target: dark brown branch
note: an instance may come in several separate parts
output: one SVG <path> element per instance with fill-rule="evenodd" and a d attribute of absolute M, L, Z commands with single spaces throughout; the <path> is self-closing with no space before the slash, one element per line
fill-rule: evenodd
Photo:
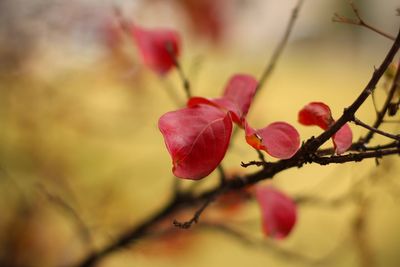
<path fill-rule="evenodd" d="M 389 143 L 381 145 L 371 146 L 365 146 L 365 144 L 357 142 L 353 143 L 347 151 L 354 152 L 373 151 L 377 150 L 400 147 L 399 146 L 399 142 L 394 141 Z M 329 147 L 331 148 L 321 149 L 318 150 L 314 153 L 318 156 L 323 156 L 332 155 L 336 152 L 334 147 Z"/>
<path fill-rule="evenodd" d="M 384 104 L 380 111 L 378 112 L 377 117 L 372 127 L 378 129 L 384 120 L 384 118 L 388 110 L 390 104 L 393 98 L 398 86 L 400 86 L 400 60 L 399 62 L 396 73 L 393 80 L 391 87 L 387 96 Z M 359 141 L 361 141 L 365 143 L 367 143 L 371 140 L 375 133 L 374 131 L 371 131 L 367 133 L 367 135 Z"/>
<path fill-rule="evenodd" d="M 384 156 L 398 154 L 400 154 L 400 148 L 396 148 L 394 149 L 380 150 L 372 151 L 357 153 L 352 153 L 340 156 L 322 157 L 316 157 L 311 159 L 311 161 L 321 165 L 335 164 L 339 164 L 349 162 L 359 162 L 365 159 L 370 158 L 380 158 Z"/>
<path fill-rule="evenodd" d="M 395 37 L 387 33 L 386 33 L 379 29 L 365 22 L 363 18 L 361 16 L 358 10 L 358 9 L 353 2 L 350 2 L 350 4 L 351 8 L 357 19 L 356 20 L 344 17 L 336 13 L 334 15 L 332 19 L 333 22 L 337 22 L 359 26 L 364 27 L 373 31 L 385 37 L 394 41 Z"/>
<path fill-rule="evenodd" d="M 373 132 L 389 138 L 393 139 L 397 141 L 400 141 L 400 136 L 398 135 L 394 135 L 383 131 L 368 125 L 368 124 L 365 123 L 356 118 L 354 118 L 353 122 L 357 125 L 369 130 L 371 132 Z"/>
<path fill-rule="evenodd" d="M 346 123 L 353 120 L 354 116 L 356 112 L 365 101 L 369 97 L 386 70 L 389 66 L 400 47 L 400 29 L 395 41 L 392 46 L 381 65 L 374 72 L 370 80 L 365 88 L 353 103 L 349 107 L 345 109 L 341 117 L 334 123 L 325 131 L 316 138 L 308 140 L 301 150 L 296 155 L 304 155 L 310 152 L 314 152 L 324 143 L 330 138 Z"/>

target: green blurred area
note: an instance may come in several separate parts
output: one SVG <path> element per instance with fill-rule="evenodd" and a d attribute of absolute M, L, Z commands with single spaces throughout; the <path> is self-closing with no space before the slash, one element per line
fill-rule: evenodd
<path fill-rule="evenodd" d="M 69 61 L 69 55 L 47 51 L 23 51 L 2 45 L 3 58 L 0 79 L 0 252 L 1 266 L 67 266 L 82 258 L 93 249 L 101 248 L 127 229 L 142 221 L 165 203 L 172 192 L 173 179 L 170 159 L 157 126 L 158 119 L 163 113 L 177 108 L 176 96 L 181 104 L 185 96 L 177 73 L 173 72 L 161 79 L 141 65 L 134 50 L 128 42 L 122 56 L 113 52 L 89 60 L 85 50 L 70 66 L 59 68 L 57 62 Z M 98 266 L 245 266 L 400 266 L 399 196 L 399 156 L 379 160 L 379 166 L 373 159 L 362 162 L 322 167 L 311 165 L 283 172 L 274 178 L 272 183 L 293 197 L 306 196 L 315 200 L 299 204 L 299 221 L 289 238 L 281 241 L 267 240 L 261 235 L 258 208 L 251 200 L 235 213 L 222 213 L 212 205 L 201 219 L 211 224 L 225 223 L 239 230 L 246 239 L 256 240 L 250 244 L 243 239 L 212 227 L 198 226 L 171 236 L 156 236 L 140 241 L 131 248 L 114 253 L 102 261 Z M 348 25 L 336 25 L 336 35 L 297 39 L 290 43 L 275 71 L 251 107 L 248 120 L 256 127 L 262 127 L 274 121 L 287 121 L 298 129 L 303 140 L 320 133 L 319 129 L 304 127 L 297 123 L 297 111 L 310 101 L 322 101 L 329 104 L 336 119 L 367 84 L 374 67 L 379 65 L 391 42 L 371 33 L 357 38 L 353 33 L 364 30 L 359 28 L 349 32 Z M 188 40 L 181 61 L 191 81 L 194 95 L 217 97 L 231 75 L 242 71 L 258 77 L 271 54 L 277 40 L 270 41 L 263 49 L 248 51 L 233 44 L 218 47 L 198 45 L 192 40 Z M 257 159 L 257 155 L 244 141 L 243 132 L 236 136 L 223 164 L 228 173 L 257 171 L 255 168 L 242 169 L 239 162 Z M 372 102 L 368 101 L 357 114 L 363 121 L 372 122 L 375 115 Z M 382 104 L 385 94 L 383 81 L 376 90 L 377 104 Z M 211 175 L 199 188 L 211 186 L 217 182 L 217 175 Z M 398 124 L 386 124 L 384 129 L 396 133 L 400 132 Z M 354 135 L 357 139 L 365 131 L 352 125 Z M 176 215 L 180 219 L 189 218 L 193 211 Z M 377 137 L 373 143 L 386 143 L 386 139 Z M 191 186 L 194 182 L 184 181 L 184 186 Z"/>

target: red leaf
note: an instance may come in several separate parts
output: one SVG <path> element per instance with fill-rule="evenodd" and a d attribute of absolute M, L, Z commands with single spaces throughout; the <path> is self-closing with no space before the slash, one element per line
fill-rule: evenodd
<path fill-rule="evenodd" d="M 346 123 L 334 134 L 332 138 L 334 145 L 336 154 L 340 155 L 341 154 L 348 150 L 352 144 L 352 132 L 350 126 Z"/>
<path fill-rule="evenodd" d="M 180 52 L 180 36 L 176 31 L 164 29 L 159 29 L 151 30 L 143 28 L 136 26 L 132 26 L 132 33 L 144 62 L 147 66 L 157 73 L 162 75 L 169 71 L 174 65 L 174 57 L 178 57 Z"/>
<path fill-rule="evenodd" d="M 265 235 L 268 236 L 279 239 L 284 238 L 289 235 L 294 226 L 296 222 L 297 216 L 297 211 L 296 206 L 292 199 L 287 196 L 286 195 L 270 186 L 265 186 L 263 187 L 257 187 L 256 192 L 256 198 L 261 209 L 262 224 L 262 228 Z"/>
<path fill-rule="evenodd" d="M 194 107 L 182 109 L 164 114 L 159 120 L 159 128 L 163 135 L 165 143 L 173 161 L 173 172 L 177 177 L 196 180 L 200 179 L 210 174 L 219 164 L 222 160 L 228 147 L 232 130 L 232 122 L 229 114 L 211 106 L 205 105 L 199 105 Z"/>
<path fill-rule="evenodd" d="M 241 74 L 236 74 L 228 81 L 223 97 L 219 98 L 210 99 L 201 97 L 194 97 L 190 99 L 187 103 L 188 107 L 194 106 L 200 104 L 206 104 L 215 106 L 232 113 L 232 118 L 234 122 L 243 127 L 242 121 L 247 114 L 257 88 L 258 83 L 256 79 L 249 75 Z"/>
<path fill-rule="evenodd" d="M 187 13 L 188 19 L 195 33 L 210 38 L 213 42 L 218 42 L 221 38 L 227 25 L 226 25 L 225 21 L 224 14 L 228 6 L 229 1 L 219 0 L 218 1 L 212 0 L 176 0 L 183 8 Z"/>
<path fill-rule="evenodd" d="M 314 125 L 318 126 L 325 130 L 333 123 L 333 119 L 332 117 L 330 108 L 325 104 L 321 102 L 312 102 L 307 105 L 300 111 L 298 115 L 298 119 L 299 123 L 300 123 L 307 126 Z"/>
<path fill-rule="evenodd" d="M 302 124 L 307 126 L 311 125 L 315 125 L 320 127 L 325 130 L 329 128 L 335 121 L 332 117 L 330 108 L 325 104 L 321 102 L 312 102 L 307 105 L 299 112 L 298 117 L 298 121 Z M 336 154 L 341 154 L 348 150 L 352 144 L 352 132 L 350 127 L 348 124 L 344 124 L 332 137 Z"/>
<path fill-rule="evenodd" d="M 285 122 L 276 122 L 272 123 L 266 127 L 258 130 L 252 129 L 245 121 L 245 125 L 246 139 L 247 143 L 252 146 L 256 149 L 265 151 L 272 156 L 276 158 L 283 159 L 287 159 L 292 157 L 296 153 L 299 148 L 300 144 L 300 139 L 299 135 L 297 131 L 294 127 L 289 124 Z"/>

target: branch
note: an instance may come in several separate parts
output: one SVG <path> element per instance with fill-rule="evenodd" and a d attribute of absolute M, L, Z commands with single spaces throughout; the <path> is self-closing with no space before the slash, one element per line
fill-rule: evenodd
<path fill-rule="evenodd" d="M 381 158 L 384 156 L 398 154 L 400 155 L 400 148 L 393 148 L 395 149 L 379 150 L 366 152 L 356 153 L 352 153 L 340 156 L 320 157 L 315 157 L 311 159 L 311 162 L 314 162 L 321 165 L 325 165 L 332 164 L 332 163 L 339 164 L 349 162 L 359 162 L 365 159 L 370 158 Z"/>
<path fill-rule="evenodd" d="M 394 135 L 383 131 L 368 125 L 368 124 L 365 123 L 356 118 L 354 118 L 353 122 L 357 125 L 369 130 L 371 132 L 376 133 L 389 138 L 393 139 L 397 141 L 400 141 L 400 136 L 398 135 Z"/>
<path fill-rule="evenodd" d="M 310 152 L 314 152 L 324 143 L 330 138 L 346 123 L 354 119 L 354 115 L 356 112 L 371 94 L 376 87 L 377 84 L 384 73 L 389 66 L 400 47 L 400 29 L 395 41 L 392 46 L 381 65 L 374 72 L 371 79 L 368 83 L 365 88 L 353 103 L 348 107 L 344 111 L 341 117 L 334 123 L 325 131 L 316 138 L 308 140 L 295 156 L 304 155 Z"/>
<path fill-rule="evenodd" d="M 296 5 L 292 11 L 290 19 L 286 27 L 285 32 L 282 38 L 276 47 L 272 56 L 270 60 L 264 70 L 259 80 L 259 83 L 257 88 L 256 93 L 260 91 L 265 82 L 269 77 L 272 73 L 282 53 L 288 42 L 290 36 L 293 29 L 301 7 L 303 4 L 304 0 L 298 0 L 297 4 Z"/>
<path fill-rule="evenodd" d="M 364 21 L 361 16 L 358 9 L 352 1 L 348 4 L 350 4 L 351 8 L 357 19 L 356 20 L 344 17 L 336 13 L 334 15 L 332 19 L 333 22 L 336 22 L 348 24 L 361 26 L 371 30 L 385 37 L 394 41 L 395 37 L 389 34 L 384 32 L 369 24 Z"/>
<path fill-rule="evenodd" d="M 174 226 L 184 229 L 189 229 L 194 223 L 198 223 L 200 217 L 203 212 L 210 204 L 214 199 L 215 198 L 211 197 L 207 199 L 206 200 L 203 204 L 195 213 L 193 217 L 189 220 L 184 222 L 180 222 L 176 220 L 173 221 Z"/>
<path fill-rule="evenodd" d="M 375 128 L 379 128 L 379 127 L 384 121 L 385 114 L 387 113 L 388 109 L 396 91 L 396 90 L 400 85 L 400 61 L 399 61 L 396 73 L 393 80 L 391 87 L 387 96 L 384 104 L 380 111 L 377 113 L 377 117 L 372 127 Z M 360 140 L 361 141 L 365 143 L 368 143 L 373 137 L 375 133 L 374 131 L 370 131 L 365 137 Z"/>

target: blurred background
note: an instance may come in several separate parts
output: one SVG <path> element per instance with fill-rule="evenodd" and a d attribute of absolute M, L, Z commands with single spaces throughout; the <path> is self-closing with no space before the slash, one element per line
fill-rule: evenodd
<path fill-rule="evenodd" d="M 131 38 L 119 30 L 114 11 L 117 7 L 126 18 L 146 27 L 171 27 L 180 32 L 183 40 L 183 49 L 180 61 L 191 83 L 194 95 L 216 97 L 222 93 L 227 80 L 234 73 L 247 73 L 259 77 L 283 33 L 296 1 L 238 0 L 103 0 L 38 0 L 34 1 L 0 0 L 0 266 L 21 267 L 71 266 L 92 251 L 103 247 L 120 234 L 156 211 L 170 197 L 173 180 L 170 159 L 157 126 L 158 119 L 163 113 L 175 109 L 184 102 L 184 94 L 178 74 L 174 71 L 161 78 L 143 66 Z M 230 202 L 211 205 L 202 218 L 205 223 L 187 231 L 176 232 L 172 236 L 157 234 L 127 249 L 114 253 L 102 261 L 98 266 L 191 266 L 195 267 L 238 266 L 400 266 L 399 157 L 393 156 L 378 161 L 368 160 L 361 163 L 322 167 L 310 165 L 280 173 L 272 183 L 291 196 L 308 200 L 299 203 L 299 220 L 290 237 L 283 241 L 270 241 L 261 235 L 258 207 L 252 200 L 229 208 Z M 267 82 L 250 109 L 249 120 L 256 127 L 262 127 L 274 121 L 287 121 L 298 129 L 303 140 L 321 132 L 316 128 L 306 128 L 297 123 L 297 112 L 310 101 L 323 101 L 330 105 L 336 119 L 355 98 L 368 82 L 374 67 L 380 64 L 392 42 L 377 34 L 360 27 L 331 22 L 334 12 L 349 17 L 355 17 L 346 0 L 306 0 L 287 47 L 274 73 Z M 366 0 L 355 2 L 365 21 L 395 36 L 399 27 L 398 0 Z M 241 132 L 236 137 L 223 163 L 228 173 L 251 172 L 257 169 L 240 169 L 240 162 L 256 159 L 257 155 L 245 142 Z M 357 114 L 362 121 L 373 122 L 375 113 L 371 100 Z M 388 85 L 382 80 L 375 95 L 378 105 L 382 104 Z M 199 190 L 217 183 L 217 177 L 213 175 L 199 186 Z M 398 123 L 384 124 L 384 129 L 398 134 Z M 352 125 L 355 139 L 366 132 Z M 191 216 L 190 212 L 173 217 L 182 220 Z M 376 138 L 373 143 L 386 143 L 385 139 Z M 185 181 L 185 186 L 191 186 L 194 182 Z M 238 232 L 228 231 L 227 225 Z"/>

